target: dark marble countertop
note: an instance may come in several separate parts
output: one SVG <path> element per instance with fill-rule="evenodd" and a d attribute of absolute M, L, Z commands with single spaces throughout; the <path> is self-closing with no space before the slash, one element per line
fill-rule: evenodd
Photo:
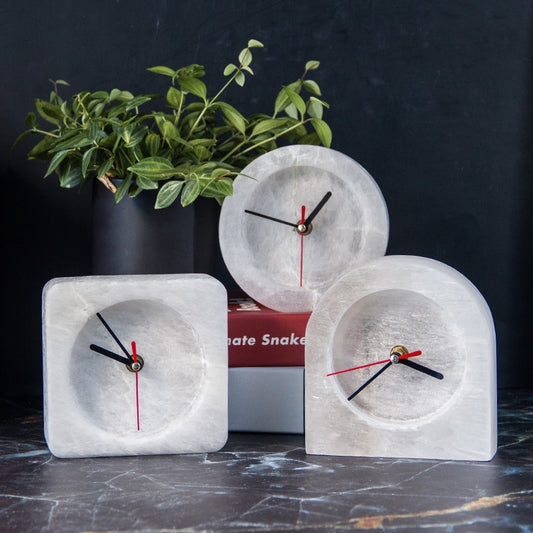
<path fill-rule="evenodd" d="M 444 532 L 533 531 L 533 391 L 499 391 L 499 444 L 497 456 L 488 463 L 421 460 L 352 458 L 305 455 L 303 435 L 251 434 L 231 433 L 227 445 L 219 453 L 170 456 L 155 456 L 59 460 L 50 455 L 42 435 L 42 412 L 7 401 L 0 401 L 0 529 L 3 533 L 20 532 L 126 531 L 131 532 L 220 531 L 243 532 L 268 531 L 382 531 L 409 532 L 417 530 Z"/>

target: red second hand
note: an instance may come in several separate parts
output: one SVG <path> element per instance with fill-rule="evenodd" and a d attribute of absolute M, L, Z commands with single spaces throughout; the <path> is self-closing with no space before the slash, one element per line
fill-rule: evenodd
<path fill-rule="evenodd" d="M 138 371 L 135 372 L 136 384 L 136 402 L 137 424 L 137 429 L 139 432 L 140 428 L 139 403 L 138 379 Z M 135 364 L 137 361 L 136 345 L 135 341 L 132 341 L 132 346 L 133 360 Z"/>
<path fill-rule="evenodd" d="M 386 363 L 391 361 L 390 357 L 389 359 L 384 360 L 368 364 L 363 365 L 356 367 L 327 374 L 327 376 L 331 376 L 363 368 L 380 364 Z M 399 356 L 399 359 L 404 359 L 412 357 L 421 355 L 423 353 L 419 350 L 414 352 L 409 353 Z"/>
<path fill-rule="evenodd" d="M 302 287 L 303 273 L 303 246 L 304 232 L 302 232 L 301 235 L 301 248 L 300 269 L 300 287 Z M 301 209 L 302 211 L 302 215 L 301 224 L 304 225 L 305 221 L 305 205 L 303 205 Z"/>

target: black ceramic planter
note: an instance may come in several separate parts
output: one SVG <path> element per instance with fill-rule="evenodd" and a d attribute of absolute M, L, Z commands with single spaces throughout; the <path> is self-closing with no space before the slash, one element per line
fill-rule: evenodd
<path fill-rule="evenodd" d="M 184 208 L 177 202 L 168 208 L 160 210 L 154 210 L 156 191 L 144 191 L 134 199 L 126 197 L 116 205 L 112 193 L 99 183 L 95 183 L 93 193 L 93 273 L 101 275 L 120 274 L 153 274 L 202 272 L 210 274 L 214 273 L 217 251 L 217 230 L 219 211 L 219 205 L 212 199 L 199 198 L 191 205 Z"/>

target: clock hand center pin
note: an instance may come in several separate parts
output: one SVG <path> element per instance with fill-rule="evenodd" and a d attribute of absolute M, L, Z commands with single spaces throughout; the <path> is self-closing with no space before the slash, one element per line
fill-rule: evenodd
<path fill-rule="evenodd" d="M 402 358 L 402 356 L 404 356 L 409 353 L 408 351 L 405 347 L 401 345 L 398 345 L 393 347 L 390 351 L 390 361 L 394 364 L 398 364 Z"/>

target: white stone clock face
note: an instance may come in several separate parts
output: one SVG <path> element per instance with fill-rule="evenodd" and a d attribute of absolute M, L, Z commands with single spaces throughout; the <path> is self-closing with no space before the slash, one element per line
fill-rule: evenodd
<path fill-rule="evenodd" d="M 222 209 L 219 234 L 222 253 L 228 269 L 241 288 L 256 300 L 273 309 L 287 312 L 312 310 L 319 298 L 335 280 L 348 270 L 372 258 L 383 255 L 388 241 L 388 216 L 385 203 L 378 187 L 372 177 L 359 164 L 339 152 L 315 146 L 291 146 L 272 151 L 260 157 L 250 164 L 234 182 L 234 195 L 225 199 Z M 307 218 L 327 195 L 327 199 L 311 222 L 311 230 L 302 236 L 296 226 L 302 222 L 302 205 Z M 259 215 L 265 215 L 278 220 L 271 220 Z"/>
<path fill-rule="evenodd" d="M 227 294 L 225 288 L 215 279 L 203 274 L 179 274 L 175 275 L 99 276 L 53 279 L 45 287 L 43 293 L 43 369 L 45 438 L 50 449 L 56 457 L 71 457 L 208 452 L 220 449 L 227 439 Z M 134 352 L 133 341 L 138 364 L 142 360 L 143 367 L 136 373 L 129 370 Z"/>
<path fill-rule="evenodd" d="M 140 404 L 140 425 L 143 435 L 165 430 L 178 418 L 186 418 L 195 404 L 205 377 L 205 360 L 202 344 L 193 326 L 184 319 L 179 312 L 166 305 L 149 300 L 131 300 L 113 305 L 99 311 L 121 341 L 129 348 L 131 341 L 135 341 L 139 355 L 143 357 L 144 365 L 138 377 Z M 120 349 L 95 314 L 88 318 L 87 322 L 76 338 L 70 361 L 70 373 L 73 381 L 79 381 L 80 375 L 85 378 L 75 392 L 80 411 L 86 414 L 87 419 L 102 429 L 112 431 L 118 435 L 137 435 L 136 406 L 136 376 L 122 364 L 89 350 L 90 344 L 96 344 L 116 352 Z"/>
<path fill-rule="evenodd" d="M 451 316 L 434 301 L 416 292 L 397 289 L 376 292 L 364 297 L 349 308 L 341 319 L 334 336 L 331 373 L 388 359 L 392 348 L 399 345 L 404 346 L 410 353 L 419 350 L 423 353 L 412 360 L 435 370 L 445 376 L 439 380 L 401 364 L 392 365 L 383 374 L 351 400 L 346 399 L 384 365 L 375 365 L 340 374 L 332 378 L 335 382 L 343 399 L 352 410 L 386 424 L 403 426 L 410 423 L 419 423 L 447 406 L 460 391 L 465 369 L 465 346 Z"/>
<path fill-rule="evenodd" d="M 496 450 L 496 356 L 494 326 L 489 308 L 478 290 L 459 272 L 437 261 L 413 256 L 387 256 L 370 261 L 340 278 L 323 296 L 308 323 L 306 334 L 305 373 L 305 418 L 306 452 L 318 454 L 472 460 L 491 460 Z M 390 358 L 392 350 L 404 359 Z"/>

